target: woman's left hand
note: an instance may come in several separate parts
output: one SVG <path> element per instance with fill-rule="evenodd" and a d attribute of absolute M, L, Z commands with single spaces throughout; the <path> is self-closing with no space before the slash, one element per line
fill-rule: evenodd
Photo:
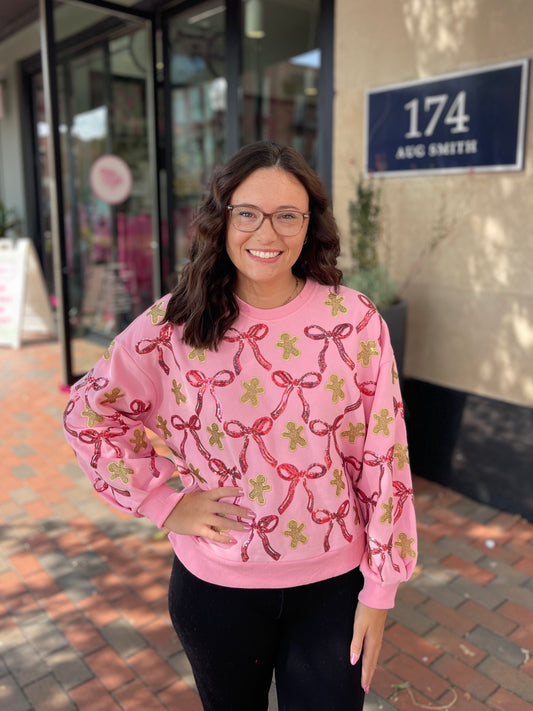
<path fill-rule="evenodd" d="M 367 694 L 376 668 L 381 647 L 387 613 L 387 610 L 371 608 L 359 602 L 355 614 L 352 641 L 350 647 L 351 660 L 354 665 L 364 650 L 362 666 L 361 685 Z"/>

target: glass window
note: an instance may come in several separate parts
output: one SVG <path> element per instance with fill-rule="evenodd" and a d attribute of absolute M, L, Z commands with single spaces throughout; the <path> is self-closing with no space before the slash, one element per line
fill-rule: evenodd
<path fill-rule="evenodd" d="M 206 184 L 216 164 L 224 161 L 225 141 L 226 89 L 225 68 L 225 5 L 218 0 L 202 3 L 172 18 L 169 24 L 172 146 L 173 158 L 173 219 L 175 250 L 175 268 L 178 272 L 187 257 L 189 249 L 189 226 Z"/>
<path fill-rule="evenodd" d="M 243 22 L 242 119 L 242 144 L 257 140 L 272 139 L 293 146 L 301 152 L 312 166 L 316 168 L 317 156 L 317 124 L 318 80 L 321 58 L 318 38 L 319 0 L 300 0 L 296 2 L 276 0 L 243 0 L 242 12 Z"/>
<path fill-rule="evenodd" d="M 52 245 L 51 232 L 50 201 L 50 177 L 47 147 L 48 143 L 49 127 L 46 119 L 44 102 L 43 75 L 39 73 L 32 76 L 32 97 L 35 138 L 35 144 L 37 148 L 35 159 L 37 163 L 36 173 L 38 180 L 37 188 L 38 210 L 38 233 L 37 238 L 41 245 L 40 255 L 42 263 L 44 277 L 54 307 L 56 303 L 56 297 L 54 293 Z"/>
<path fill-rule="evenodd" d="M 149 142 L 150 123 L 147 102 L 147 78 L 152 70 L 148 41 L 148 24 L 141 20 L 110 17 L 107 12 L 57 3 L 55 15 L 55 32 L 67 42 L 59 49 L 56 70 L 59 112 L 59 148 L 62 170 L 63 226 L 67 269 L 69 277 L 67 299 L 74 374 L 84 373 L 92 355 L 89 342 L 105 344 L 154 301 L 155 248 L 157 231 L 154 221 Z M 75 42 L 69 33 L 73 26 L 76 31 Z"/>

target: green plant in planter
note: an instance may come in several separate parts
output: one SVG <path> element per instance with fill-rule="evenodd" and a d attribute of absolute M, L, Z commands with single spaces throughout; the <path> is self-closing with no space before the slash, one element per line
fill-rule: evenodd
<path fill-rule="evenodd" d="M 366 181 L 361 177 L 358 182 L 356 190 L 356 198 L 349 203 L 350 252 L 352 267 L 344 272 L 344 284 L 363 293 L 371 299 L 380 311 L 389 307 L 398 300 L 398 288 L 387 267 L 380 259 L 378 246 L 382 238 L 381 213 L 381 190 L 374 182 L 372 178 Z"/>
<path fill-rule="evenodd" d="M 355 199 L 349 202 L 349 220 L 351 268 L 344 271 L 343 284 L 362 292 L 372 300 L 380 312 L 402 301 L 404 294 L 429 257 L 452 232 L 457 221 L 457 217 L 449 218 L 447 209 L 446 194 L 442 194 L 439 212 L 430 230 L 427 240 L 402 283 L 398 284 L 393 278 L 386 263 L 381 260 L 378 248 L 381 242 L 385 251 L 388 245 L 384 242 L 381 218 L 382 209 L 381 202 L 381 188 L 373 178 L 366 180 L 361 176 L 357 184 Z"/>
<path fill-rule="evenodd" d="M 366 180 L 360 177 L 357 185 L 355 199 L 349 202 L 349 219 L 351 268 L 343 271 L 343 284 L 364 293 L 375 305 L 388 326 L 400 376 L 403 372 L 403 362 L 407 317 L 407 305 L 403 295 L 426 261 L 444 239 L 450 235 L 458 218 L 449 219 L 446 204 L 446 193 L 442 194 L 440 211 L 429 232 L 429 236 L 400 286 L 390 274 L 386 261 L 380 260 L 379 245 L 387 253 L 389 245 L 383 238 L 382 224 L 381 187 L 373 178 Z"/>
<path fill-rule="evenodd" d="M 4 237 L 11 230 L 17 230 L 20 225 L 20 221 L 17 216 L 15 210 L 11 209 L 5 207 L 4 203 L 0 199 L 0 237 Z"/>

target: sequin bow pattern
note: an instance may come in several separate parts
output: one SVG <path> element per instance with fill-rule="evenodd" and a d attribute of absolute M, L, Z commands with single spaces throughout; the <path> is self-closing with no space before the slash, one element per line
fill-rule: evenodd
<path fill-rule="evenodd" d="M 368 396 L 374 396 L 376 391 L 377 383 L 376 381 L 372 380 L 360 382 L 358 381 L 357 372 L 354 375 L 354 382 L 361 394 Z"/>
<path fill-rule="evenodd" d="M 371 496 L 367 496 L 367 494 L 361 489 L 357 487 L 355 491 L 357 498 L 360 501 L 364 508 L 364 511 L 361 512 L 365 524 L 369 521 L 370 517 L 371 509 L 372 511 L 376 508 L 378 499 L 378 492 L 376 491 L 372 492 Z"/>
<path fill-rule="evenodd" d="M 215 387 L 225 387 L 233 383 L 235 377 L 234 373 L 228 370 L 219 370 L 213 377 L 208 377 L 199 370 L 192 370 L 187 372 L 186 377 L 189 384 L 198 389 L 197 400 L 195 410 L 196 414 L 200 414 L 202 407 L 204 394 L 208 388 L 215 402 L 216 407 L 215 410 L 216 417 L 220 422 L 222 419 L 222 410 L 220 402 L 215 392 Z"/>
<path fill-rule="evenodd" d="M 173 326 L 170 324 L 166 324 L 161 329 L 157 338 L 153 339 L 143 339 L 136 344 L 135 348 L 137 353 L 141 355 L 145 355 L 157 349 L 159 365 L 167 376 L 168 374 L 169 376 L 170 370 L 163 357 L 163 348 L 167 348 L 171 353 L 177 367 L 181 370 L 179 364 L 176 360 L 173 348 L 171 341 L 171 337 L 173 333 Z M 142 346 L 141 344 L 147 344 Z"/>
<path fill-rule="evenodd" d="M 277 516 L 272 514 L 264 517 L 257 521 L 250 523 L 251 527 L 250 536 L 241 549 L 241 557 L 244 563 L 249 560 L 248 549 L 251 542 L 254 537 L 254 532 L 256 531 L 261 540 L 266 553 L 275 560 L 279 560 L 281 554 L 274 550 L 269 541 L 267 534 L 273 532 L 279 523 L 279 519 Z"/>
<path fill-rule="evenodd" d="M 363 318 L 356 327 L 357 334 L 366 327 L 374 314 L 378 313 L 377 308 L 369 298 L 362 294 L 359 294 L 358 297 L 361 302 L 369 309 Z"/>
<path fill-rule="evenodd" d="M 318 341 L 323 340 L 324 344 L 318 356 L 319 369 L 322 374 L 326 368 L 325 355 L 328 349 L 331 340 L 335 344 L 343 361 L 353 370 L 355 366 L 354 362 L 347 354 L 342 341 L 350 336 L 353 331 L 353 326 L 347 322 L 336 326 L 333 330 L 329 331 L 318 325 L 314 325 L 305 327 L 304 332 L 307 337 L 313 340 Z"/>
<path fill-rule="evenodd" d="M 139 399 L 135 399 L 130 402 L 129 407 L 129 411 L 121 409 L 117 411 L 122 415 L 135 417 L 148 412 L 151 410 L 151 403 L 146 403 Z"/>
<path fill-rule="evenodd" d="M 261 454 L 265 460 L 273 467 L 277 466 L 277 461 L 269 452 L 262 438 L 268 434 L 272 428 L 273 422 L 271 418 L 267 417 L 260 417 L 249 427 L 236 420 L 229 421 L 224 423 L 224 430 L 229 437 L 236 438 L 244 437 L 244 443 L 239 456 L 239 461 L 242 472 L 246 472 L 248 468 L 246 453 L 249 443 L 251 437 L 258 445 Z"/>
<path fill-rule="evenodd" d="M 397 505 L 394 514 L 394 523 L 397 523 L 403 512 L 403 507 L 405 503 L 409 498 L 413 497 L 413 489 L 407 487 L 401 482 L 396 480 L 392 482 L 394 491 L 394 496 L 398 498 Z"/>
<path fill-rule="evenodd" d="M 128 511 L 132 510 L 131 508 L 126 506 L 118 500 L 116 495 L 118 494 L 125 497 L 131 497 L 131 493 L 126 490 L 120 490 L 104 480 L 100 476 L 96 476 L 93 482 L 93 486 L 94 490 L 98 493 L 102 493 L 108 489 L 112 492 L 113 497 L 120 507 Z"/>
<path fill-rule="evenodd" d="M 76 405 L 76 400 L 71 399 L 67 404 L 63 414 L 63 421 L 64 429 L 72 436 L 77 438 L 79 433 L 75 430 L 69 427 L 68 422 L 70 414 L 72 413 Z M 79 397 L 76 399 L 79 401 Z"/>
<path fill-rule="evenodd" d="M 393 536 L 391 533 L 388 543 L 380 543 L 377 539 L 371 538 L 369 540 L 369 557 L 379 556 L 380 562 L 378 565 L 378 571 L 381 579 L 383 580 L 383 576 L 382 572 L 388 555 L 392 566 L 396 572 L 400 572 L 400 567 L 394 563 L 392 556 L 393 544 Z"/>
<path fill-rule="evenodd" d="M 364 464 L 370 467 L 379 467 L 380 473 L 379 477 L 378 498 L 381 494 L 381 486 L 383 477 L 385 472 L 386 467 L 391 473 L 393 469 L 394 453 L 394 445 L 389 448 L 384 456 L 380 456 L 374 452 L 370 451 L 366 451 L 364 454 L 363 459 Z"/>
<path fill-rule="evenodd" d="M 328 524 L 328 529 L 324 538 L 324 551 L 327 552 L 330 550 L 330 546 L 329 539 L 335 522 L 338 524 L 345 539 L 350 542 L 353 540 L 353 535 L 348 532 L 345 521 L 350 509 L 350 504 L 348 499 L 341 504 L 336 512 L 332 512 L 325 509 L 319 509 L 313 512 L 312 517 L 315 522 L 319 524 Z"/>
<path fill-rule="evenodd" d="M 302 482 L 308 496 L 307 510 L 312 513 L 314 506 L 314 496 L 307 483 L 307 479 L 317 479 L 325 475 L 327 470 L 322 464 L 313 464 L 306 470 L 301 470 L 289 463 L 283 463 L 277 469 L 278 475 L 283 479 L 290 482 L 287 494 L 284 500 L 277 509 L 281 515 L 286 510 L 293 500 L 295 491 L 300 481 Z"/>
<path fill-rule="evenodd" d="M 229 328 L 223 340 L 229 343 L 239 343 L 238 348 L 233 359 L 235 374 L 239 375 L 242 369 L 240 362 L 240 357 L 243 351 L 245 344 L 249 342 L 257 362 L 264 368 L 270 371 L 272 364 L 265 359 L 261 353 L 257 342 L 265 338 L 269 330 L 267 324 L 256 324 L 245 332 L 241 332 L 234 328 Z M 229 335 L 233 333 L 237 335 Z"/>
<path fill-rule="evenodd" d="M 201 429 L 201 422 L 196 414 L 190 417 L 188 421 L 178 415 L 173 415 L 171 419 L 171 424 L 176 430 L 184 432 L 184 436 L 180 445 L 180 453 L 183 459 L 186 460 L 185 447 L 189 432 L 190 432 L 196 443 L 199 452 L 208 460 L 211 458 L 209 453 L 200 440 L 198 433 Z"/>
<path fill-rule="evenodd" d="M 340 429 L 344 416 L 344 412 L 336 417 L 332 424 L 327 423 L 327 422 L 317 419 L 310 422 L 309 427 L 312 433 L 320 437 L 327 437 L 325 456 L 325 462 L 328 469 L 332 466 L 331 452 L 331 440 L 333 436 L 336 451 L 340 452 L 336 438 L 336 432 Z"/>
<path fill-rule="evenodd" d="M 214 458 L 210 460 L 208 465 L 211 470 L 219 477 L 218 486 L 221 487 L 225 486 L 227 481 L 230 480 L 232 486 L 236 487 L 240 486 L 239 480 L 243 477 L 236 467 L 228 468 L 221 460 Z"/>
<path fill-rule="evenodd" d="M 92 390 L 99 391 L 103 389 L 108 386 L 109 382 L 108 378 L 101 377 L 95 378 L 93 376 L 94 368 L 89 371 L 85 377 L 78 382 L 75 386 L 75 390 L 78 391 L 82 388 L 86 387 L 85 394 L 86 394 Z M 87 397 L 86 400 L 87 403 Z"/>
<path fill-rule="evenodd" d="M 279 370 L 272 373 L 272 381 L 279 387 L 285 389 L 280 402 L 271 415 L 273 419 L 277 419 L 285 409 L 289 398 L 291 394 L 295 389 L 302 403 L 303 408 L 302 413 L 302 419 L 307 423 L 309 419 L 310 407 L 303 393 L 303 389 L 311 389 L 316 387 L 320 384 L 322 377 L 320 373 L 314 372 L 305 373 L 301 378 L 294 378 L 286 371 Z"/>
<path fill-rule="evenodd" d="M 102 444 L 105 442 L 114 452 L 117 458 L 122 457 L 122 451 L 119 446 L 113 443 L 112 440 L 125 434 L 127 428 L 123 427 L 119 430 L 114 430 L 111 426 L 102 430 L 88 429 L 82 430 L 79 434 L 79 440 L 84 443 L 94 445 L 94 452 L 90 462 L 92 468 L 96 469 L 101 456 Z"/>

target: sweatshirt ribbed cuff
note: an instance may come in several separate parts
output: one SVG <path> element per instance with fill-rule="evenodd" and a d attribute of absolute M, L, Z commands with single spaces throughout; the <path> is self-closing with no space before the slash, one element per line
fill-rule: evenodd
<path fill-rule="evenodd" d="M 137 510 L 139 514 L 149 519 L 161 529 L 164 523 L 174 508 L 183 497 L 184 494 L 164 484 L 150 494 L 142 503 Z"/>
<path fill-rule="evenodd" d="M 365 579 L 364 585 L 358 597 L 358 601 L 370 608 L 381 609 L 390 609 L 394 608 L 395 596 L 399 585 L 386 585 L 380 584 L 370 579 Z"/>

